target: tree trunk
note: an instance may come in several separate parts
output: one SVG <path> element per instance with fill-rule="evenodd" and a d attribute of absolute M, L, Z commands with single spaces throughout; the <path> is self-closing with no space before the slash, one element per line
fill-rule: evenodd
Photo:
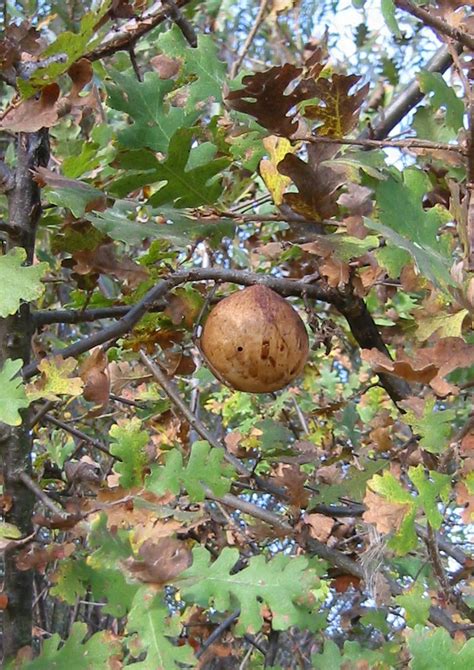
<path fill-rule="evenodd" d="M 10 231 L 5 239 L 5 252 L 14 247 L 22 247 L 27 252 L 27 264 L 33 263 L 36 229 L 41 212 L 40 191 L 33 179 L 32 169 L 47 164 L 49 157 L 48 134 L 43 130 L 36 133 L 18 135 L 17 157 L 14 184 L 8 195 Z M 34 496 L 18 479 L 19 472 L 31 472 L 32 437 L 29 424 L 30 414 L 29 409 L 22 411 L 22 424 L 16 428 L 0 424 L 0 442 L 2 449 L 2 464 L 4 484 L 4 494 L 11 502 L 11 508 L 4 519 L 18 528 L 24 537 L 32 533 L 32 519 Z M 5 591 L 8 598 L 8 604 L 4 614 L 3 650 L 5 659 L 15 656 L 20 648 L 31 644 L 32 624 L 33 571 L 18 571 L 15 560 L 18 549 L 13 548 L 5 552 Z M 16 359 L 21 358 L 26 365 L 31 357 L 32 323 L 29 304 L 23 304 L 17 314 L 0 320 L 0 368 L 7 358 Z"/>

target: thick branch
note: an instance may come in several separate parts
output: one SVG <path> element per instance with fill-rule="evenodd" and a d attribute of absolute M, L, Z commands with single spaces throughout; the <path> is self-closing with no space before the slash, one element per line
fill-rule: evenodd
<path fill-rule="evenodd" d="M 376 118 L 370 127 L 366 128 L 359 136 L 360 139 L 369 138 L 380 140 L 388 136 L 391 130 L 396 127 L 409 112 L 423 99 L 424 95 L 421 91 L 418 81 L 415 80 L 399 93 L 388 106 Z M 446 47 L 442 47 L 430 60 L 424 69 L 433 72 L 443 73 L 451 66 L 452 62 L 451 55 Z"/>
<path fill-rule="evenodd" d="M 84 56 L 89 60 L 95 61 L 114 54 L 118 51 L 123 50 L 128 51 L 131 46 L 135 45 L 138 40 L 168 18 L 170 9 L 160 1 L 153 3 L 151 7 L 143 13 L 139 19 L 134 18 L 122 25 L 119 29 L 110 31 L 102 41 L 100 45 Z M 177 8 L 183 7 L 189 4 L 190 0 L 177 0 L 174 3 Z"/>
<path fill-rule="evenodd" d="M 393 0 L 396 6 L 422 21 L 425 25 L 430 27 L 437 33 L 448 37 L 458 42 L 469 49 L 470 51 L 474 51 L 474 38 L 460 29 L 450 25 L 421 7 L 412 3 L 411 0 Z"/>
<path fill-rule="evenodd" d="M 147 292 L 143 299 L 130 309 L 127 314 L 115 323 L 65 348 L 53 351 L 52 355 L 60 355 L 65 358 L 71 356 L 77 356 L 95 347 L 120 337 L 129 332 L 147 312 L 166 296 L 172 289 L 187 282 L 209 280 L 233 282 L 239 284 L 248 286 L 257 283 L 263 284 L 286 296 L 296 296 L 304 294 L 311 298 L 333 303 L 337 294 L 335 290 L 299 281 L 278 278 L 246 272 L 213 268 L 195 269 L 178 271 L 164 279 Z M 25 379 L 37 374 L 37 363 L 33 363 L 24 368 L 23 372 Z"/>
<path fill-rule="evenodd" d="M 0 193 L 6 193 L 12 189 L 14 185 L 14 175 L 8 166 L 2 161 L 0 161 Z"/>
<path fill-rule="evenodd" d="M 38 186 L 32 179 L 32 170 L 48 163 L 48 140 L 45 131 L 18 135 L 16 167 L 13 186 L 8 192 L 8 209 L 11 232 L 7 231 L 5 242 L 6 250 L 19 245 L 25 250 L 28 264 L 33 262 L 36 226 L 41 212 L 40 192 Z M 4 442 L 0 445 L 4 487 L 2 492 L 12 500 L 11 508 L 5 515 L 5 520 L 18 528 L 24 537 L 32 534 L 32 514 L 35 500 L 32 491 L 24 485 L 20 477 L 21 473 L 29 474 L 31 469 L 32 434 L 29 428 L 30 408 L 22 411 L 22 424 L 6 429 Z M 16 564 L 17 547 L 5 550 L 5 573 L 4 589 L 8 597 L 8 605 L 3 614 L 3 646 L 6 659 L 15 656 L 20 648 L 31 645 L 33 585 L 33 570 L 20 571 Z M 32 328 L 29 305 L 25 303 L 16 314 L 0 320 L 0 369 L 7 358 L 16 359 L 21 358 L 26 364 L 30 360 Z"/>
<path fill-rule="evenodd" d="M 349 287 L 341 291 L 324 285 L 298 280 L 286 279 L 243 271 L 218 268 L 197 268 L 188 270 L 181 270 L 169 276 L 150 289 L 143 299 L 130 309 L 125 316 L 115 323 L 65 348 L 53 351 L 52 355 L 60 355 L 65 358 L 71 356 L 75 357 L 95 347 L 116 339 L 128 333 L 145 314 L 172 289 L 186 282 L 210 280 L 229 282 L 247 286 L 258 284 L 267 286 L 283 296 L 303 296 L 310 299 L 324 301 L 335 306 L 347 320 L 355 339 L 362 348 L 376 348 L 387 355 L 389 353 L 363 300 L 355 295 Z M 395 402 L 409 394 L 408 384 L 388 374 L 379 374 L 381 383 Z M 24 367 L 23 374 L 26 379 L 37 373 L 37 362 Z"/>

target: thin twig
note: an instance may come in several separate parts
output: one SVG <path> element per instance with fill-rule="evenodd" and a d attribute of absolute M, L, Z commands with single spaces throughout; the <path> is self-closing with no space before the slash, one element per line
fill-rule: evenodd
<path fill-rule="evenodd" d="M 187 42 L 192 48 L 196 48 L 198 44 L 197 36 L 193 26 L 184 16 L 173 0 L 162 0 L 169 7 L 168 14 L 172 21 L 178 26 Z"/>
<path fill-rule="evenodd" d="M 467 181 L 468 197 L 467 220 L 466 243 L 467 270 L 474 271 L 474 92 L 472 84 L 469 89 L 468 112 L 469 131 L 468 150 L 468 177 Z"/>
<path fill-rule="evenodd" d="M 123 317 L 113 324 L 62 349 L 53 350 L 52 355 L 60 355 L 64 358 L 71 356 L 75 357 L 97 346 L 116 339 L 129 332 L 147 312 L 161 300 L 174 288 L 190 281 L 201 281 L 209 279 L 216 281 L 226 281 L 248 286 L 258 283 L 263 284 L 285 296 L 306 294 L 309 298 L 331 302 L 336 301 L 339 296 L 338 291 L 324 286 L 286 279 L 282 279 L 266 275 L 236 270 L 228 270 L 221 268 L 195 268 L 188 270 L 181 270 L 160 281 L 146 293 L 144 297 L 129 310 Z M 34 361 L 23 368 L 23 374 L 26 379 L 38 373 L 38 362 Z"/>
<path fill-rule="evenodd" d="M 258 12 L 254 22 L 249 32 L 242 48 L 242 50 L 236 61 L 233 63 L 230 74 L 230 79 L 234 79 L 237 74 L 248 51 L 254 39 L 263 20 L 266 9 L 267 8 L 268 0 L 261 0 Z"/>
<path fill-rule="evenodd" d="M 359 139 L 368 138 L 376 139 L 380 140 L 387 137 L 391 130 L 396 127 L 417 104 L 423 99 L 425 94 L 421 91 L 419 83 L 416 78 L 394 98 L 387 108 L 383 109 L 373 122 L 363 132 L 359 134 Z M 423 69 L 432 72 L 444 73 L 452 64 L 452 59 L 448 49 L 444 45 L 436 52 Z M 463 49 L 458 44 L 455 48 Z"/>
<path fill-rule="evenodd" d="M 463 148 L 457 144 L 451 144 L 413 138 L 398 140 L 386 139 L 382 140 L 355 138 L 340 138 L 320 136 L 310 136 L 304 135 L 293 139 L 310 143 L 336 144 L 360 146 L 368 148 L 383 148 L 387 147 L 403 149 L 408 149 L 420 148 L 435 151 L 447 151 L 465 154 Z"/>
<path fill-rule="evenodd" d="M 206 498 L 216 501 L 233 509 L 240 511 L 264 522 L 289 536 L 293 536 L 295 531 L 292 526 L 285 521 L 282 516 L 260 507 L 231 494 L 226 494 L 223 496 L 217 496 L 210 490 L 206 488 Z"/>
<path fill-rule="evenodd" d="M 425 25 L 430 27 L 439 34 L 450 38 L 458 42 L 469 49 L 470 51 L 474 51 L 474 38 L 460 29 L 450 25 L 446 22 L 430 13 L 430 12 L 412 3 L 411 0 L 393 0 L 396 6 L 422 21 Z"/>
<path fill-rule="evenodd" d="M 136 77 L 139 82 L 142 82 L 143 80 L 137 60 L 135 51 L 133 45 L 129 45 L 128 51 L 131 63 Z"/>
<path fill-rule="evenodd" d="M 110 453 L 111 452 L 97 440 L 89 436 L 85 433 L 60 420 L 48 413 L 43 416 L 44 420 L 64 430 L 73 436 L 85 442 L 113 459 L 120 461 L 122 460 L 121 458 Z"/>
<path fill-rule="evenodd" d="M 43 504 L 47 508 L 55 514 L 61 516 L 67 516 L 67 514 L 51 500 L 51 499 L 31 478 L 26 472 L 22 472 L 17 476 L 27 488 L 34 493 L 34 494 Z"/>
<path fill-rule="evenodd" d="M 145 11 L 139 19 L 133 18 L 126 22 L 118 29 L 115 28 L 107 34 L 98 46 L 84 56 L 91 61 L 96 61 L 111 55 L 121 50 L 128 50 L 129 46 L 134 44 L 141 38 L 167 19 L 169 11 L 168 7 L 164 6 L 162 2 L 158 1 L 153 3 L 150 8 Z M 182 7 L 188 4 L 192 0 L 175 0 L 176 7 Z"/>
<path fill-rule="evenodd" d="M 161 369 L 141 350 L 140 355 L 141 360 L 170 399 L 192 427 L 203 439 L 207 440 L 212 447 L 225 450 L 225 459 L 242 475 L 246 477 L 252 476 L 250 472 L 237 458 L 227 452 L 221 442 L 215 438 L 212 434 L 196 416 L 191 411 L 182 399 L 178 390 Z"/>
<path fill-rule="evenodd" d="M 233 623 L 237 620 L 240 615 L 240 609 L 237 609 L 230 615 L 223 620 L 212 632 L 202 645 L 200 649 L 196 653 L 196 658 L 199 659 L 205 652 L 227 629 L 231 627 Z"/>

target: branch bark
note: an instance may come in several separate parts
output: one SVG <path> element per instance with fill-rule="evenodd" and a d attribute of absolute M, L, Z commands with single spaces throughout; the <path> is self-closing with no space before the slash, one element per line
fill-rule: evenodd
<path fill-rule="evenodd" d="M 446 22 L 430 13 L 430 12 L 414 4 L 409 0 L 394 0 L 394 3 L 398 8 L 403 10 L 415 17 L 431 28 L 437 33 L 458 42 L 472 51 L 474 50 L 474 38 L 460 29 L 450 25 Z"/>
<path fill-rule="evenodd" d="M 83 56 L 92 61 L 96 61 L 122 50 L 127 51 L 136 44 L 137 41 L 169 17 L 169 7 L 160 1 L 153 3 L 151 7 L 138 19 L 133 18 L 125 23 L 117 30 L 112 30 L 106 35 L 101 44 L 88 53 Z M 178 8 L 186 6 L 192 0 L 177 0 L 173 4 Z"/>
<path fill-rule="evenodd" d="M 32 178 L 32 170 L 47 163 L 49 155 L 48 137 L 45 131 L 29 134 L 19 134 L 17 145 L 17 164 L 13 179 L 13 185 L 8 194 L 8 204 L 11 232 L 6 234 L 6 250 L 19 245 L 25 249 L 28 263 L 32 263 L 34 251 L 36 228 L 41 213 L 40 190 Z M 35 498 L 32 492 L 21 480 L 21 473 L 31 474 L 32 435 L 29 429 L 30 409 L 22 411 L 22 425 L 13 427 L 2 426 L 3 439 L 1 445 L 4 494 L 12 498 L 12 507 L 5 515 L 5 520 L 17 527 L 25 537 L 32 534 L 31 520 Z M 8 596 L 8 605 L 4 613 L 3 644 L 5 659 L 14 657 L 20 648 L 31 645 L 33 585 L 33 570 L 18 571 L 15 559 L 18 549 L 14 548 L 5 552 L 5 590 Z M 16 314 L 0 320 L 0 368 L 4 365 L 6 358 L 21 359 L 26 363 L 30 360 L 32 325 L 29 305 L 24 303 Z"/>
<path fill-rule="evenodd" d="M 69 356 L 77 356 L 95 347 L 119 338 L 129 332 L 142 317 L 174 288 L 187 282 L 211 280 L 235 283 L 246 286 L 261 284 L 267 286 L 283 296 L 297 296 L 324 301 L 335 306 L 346 319 L 357 342 L 363 348 L 376 348 L 388 355 L 390 355 L 363 300 L 355 295 L 350 287 L 341 291 L 324 285 L 298 280 L 287 279 L 237 270 L 229 270 L 221 268 L 196 268 L 188 270 L 182 270 L 168 276 L 148 291 L 146 295 L 119 320 L 115 323 L 62 349 L 53 351 L 51 355 L 60 355 L 65 358 Z M 380 374 L 379 379 L 395 403 L 409 394 L 408 385 L 402 380 L 388 374 Z M 38 372 L 37 362 L 33 362 L 22 369 L 25 380 Z"/>
<path fill-rule="evenodd" d="M 399 93 L 393 100 L 390 105 L 377 116 L 371 126 L 366 128 L 359 136 L 359 139 L 369 138 L 377 140 L 383 140 L 424 97 L 424 93 L 421 92 L 418 81 L 415 80 Z M 433 72 L 443 73 L 452 65 L 452 59 L 448 49 L 443 45 L 429 61 L 424 69 Z M 461 50 L 463 48 L 458 45 L 457 49 Z"/>

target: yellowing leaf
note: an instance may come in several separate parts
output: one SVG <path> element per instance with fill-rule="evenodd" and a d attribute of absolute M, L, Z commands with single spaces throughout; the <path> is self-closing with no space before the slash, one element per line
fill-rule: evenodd
<path fill-rule="evenodd" d="M 272 135 L 263 139 L 263 144 L 271 159 L 262 159 L 259 166 L 261 175 L 276 205 L 281 205 L 283 198 L 283 194 L 289 184 L 291 184 L 291 179 L 281 174 L 277 168 L 278 163 L 285 157 L 287 153 L 295 153 L 296 150 L 286 138 L 279 138 L 276 136 Z"/>
<path fill-rule="evenodd" d="M 464 320 L 469 313 L 467 309 L 463 309 L 454 314 L 448 315 L 444 312 L 419 319 L 416 334 L 417 339 L 421 341 L 426 341 L 435 331 L 439 337 L 462 337 L 462 327 Z"/>
<path fill-rule="evenodd" d="M 60 356 L 55 357 L 42 360 L 38 366 L 41 373 L 41 379 L 33 384 L 28 385 L 27 390 L 27 395 L 30 401 L 36 400 L 42 398 L 54 401 L 61 395 L 74 396 L 78 396 L 82 393 L 83 387 L 83 382 L 80 377 L 70 377 L 77 364 L 75 358 L 69 358 L 65 360 Z"/>

